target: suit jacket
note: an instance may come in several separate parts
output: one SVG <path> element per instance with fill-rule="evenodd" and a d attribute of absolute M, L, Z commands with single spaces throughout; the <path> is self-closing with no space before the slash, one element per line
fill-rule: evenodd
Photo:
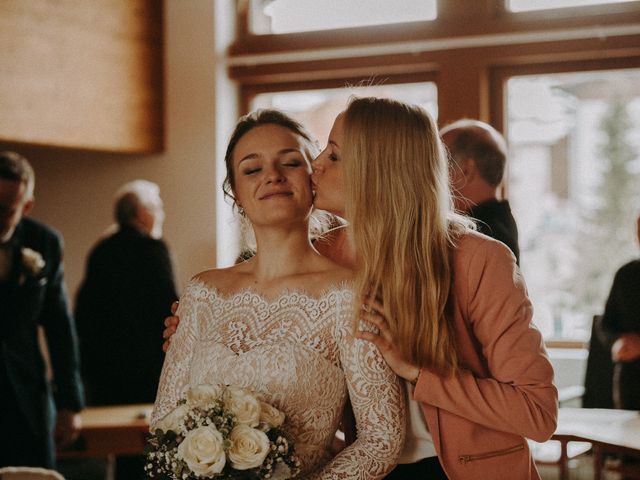
<path fill-rule="evenodd" d="M 421 403 L 440 460 L 448 476 L 457 480 L 486 479 L 539 479 L 525 437 L 541 442 L 547 440 L 555 430 L 557 419 L 557 390 L 553 383 L 553 370 L 546 354 L 541 334 L 532 323 L 532 306 L 527 296 L 525 285 L 511 252 L 501 243 L 474 231 L 461 237 L 453 253 L 453 279 L 447 316 L 454 325 L 462 371 L 454 377 L 442 377 L 422 368 L 414 392 L 414 399 Z"/>
<path fill-rule="evenodd" d="M 616 272 L 606 305 L 601 325 L 606 340 L 612 345 L 623 333 L 640 333 L 640 291 L 640 260 L 634 260 L 624 265 Z"/>
<path fill-rule="evenodd" d="M 516 263 L 519 263 L 519 255 L 518 232 L 517 225 L 511 211 L 508 200 L 501 200 L 493 199 L 479 204 L 471 208 L 468 213 L 469 216 L 476 220 L 478 231 L 484 234 L 502 242 L 510 248 L 516 258 Z"/>
<path fill-rule="evenodd" d="M 84 377 L 90 404 L 99 405 L 154 402 L 164 356 L 161 348 L 162 342 L 163 319 L 169 314 L 170 306 L 177 298 L 169 252 L 164 242 L 152 238 L 131 227 L 125 226 L 96 245 L 89 256 L 85 277 L 78 292 L 75 313 L 78 325 Z"/>
<path fill-rule="evenodd" d="M 57 408 L 78 411 L 83 407 L 83 392 L 80 378 L 79 361 L 75 324 L 69 310 L 66 290 L 63 279 L 62 254 L 62 242 L 58 233 L 46 226 L 28 218 L 23 218 L 19 223 L 11 239 L 13 262 L 9 280 L 0 284 L 0 384 L 3 389 L 10 389 L 27 418 L 28 426 L 40 437 L 51 435 L 53 422 L 55 418 L 54 400 Z M 44 360 L 39 349 L 37 327 L 42 325 L 46 336 L 54 379 L 52 386 L 47 378 Z M 23 260 L 23 248 L 29 248 L 41 256 L 45 263 L 41 270 L 29 268 L 28 261 Z"/>

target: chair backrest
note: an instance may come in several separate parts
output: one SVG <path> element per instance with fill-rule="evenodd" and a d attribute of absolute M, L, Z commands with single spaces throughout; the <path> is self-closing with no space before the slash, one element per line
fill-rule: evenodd
<path fill-rule="evenodd" d="M 599 333 L 600 323 L 602 320 L 602 315 L 594 315 L 592 325 L 591 336 L 584 383 L 585 389 L 582 401 L 582 408 L 613 408 L 613 370 L 614 366 L 611 357 L 611 351 L 609 345 L 604 342 L 602 337 Z"/>
<path fill-rule="evenodd" d="M 0 469 L 0 480 L 64 480 L 64 477 L 56 471 L 41 468 L 25 467 L 5 467 Z"/>

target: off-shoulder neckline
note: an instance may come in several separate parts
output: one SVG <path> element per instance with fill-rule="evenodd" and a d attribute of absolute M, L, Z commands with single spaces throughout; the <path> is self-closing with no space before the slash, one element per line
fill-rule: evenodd
<path fill-rule="evenodd" d="M 283 298 L 296 295 L 314 302 L 319 302 L 325 299 L 332 294 L 336 293 L 345 294 L 353 294 L 353 283 L 348 280 L 343 280 L 329 284 L 318 295 L 312 294 L 305 289 L 299 288 L 284 289 L 282 292 L 272 297 L 267 296 L 251 287 L 246 287 L 233 292 L 224 292 L 200 279 L 194 277 L 189 282 L 186 288 L 193 287 L 198 287 L 203 288 L 209 293 L 225 302 L 229 302 L 246 295 L 258 299 L 262 302 L 269 304 L 279 303 Z"/>

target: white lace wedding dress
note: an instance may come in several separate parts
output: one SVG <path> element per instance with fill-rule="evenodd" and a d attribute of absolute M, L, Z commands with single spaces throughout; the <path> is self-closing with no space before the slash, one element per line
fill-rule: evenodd
<path fill-rule="evenodd" d="M 405 402 L 402 386 L 371 343 L 354 339 L 351 333 L 353 292 L 345 285 L 329 289 L 317 298 L 298 292 L 287 292 L 270 301 L 249 289 L 226 297 L 198 280 L 192 280 L 181 300 L 178 314 L 181 321 L 165 360 L 154 410 L 151 420 L 152 426 L 172 409 L 190 386 L 206 383 L 235 385 L 251 389 L 287 414 L 287 427 L 295 441 L 295 447 L 302 463 L 302 471 L 298 478 L 313 479 L 381 479 L 395 464 L 404 442 Z M 354 410 L 358 431 L 357 440 L 334 458 L 329 451 L 348 393 Z"/>

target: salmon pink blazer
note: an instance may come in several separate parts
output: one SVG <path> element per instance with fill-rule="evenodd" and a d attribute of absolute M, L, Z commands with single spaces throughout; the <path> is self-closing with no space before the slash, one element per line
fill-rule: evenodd
<path fill-rule="evenodd" d="M 425 368 L 421 370 L 413 395 L 413 399 L 421 403 L 441 464 L 451 480 L 540 480 L 525 438 L 541 442 L 550 438 L 557 425 L 557 390 L 553 383 L 553 369 L 546 354 L 541 334 L 532 323 L 532 308 L 523 279 L 512 254 L 504 244 L 478 233 L 472 232 L 461 236 L 452 256 L 453 268 L 452 289 L 449 300 L 449 319 L 454 323 L 461 370 L 455 377 L 441 377 Z"/>

